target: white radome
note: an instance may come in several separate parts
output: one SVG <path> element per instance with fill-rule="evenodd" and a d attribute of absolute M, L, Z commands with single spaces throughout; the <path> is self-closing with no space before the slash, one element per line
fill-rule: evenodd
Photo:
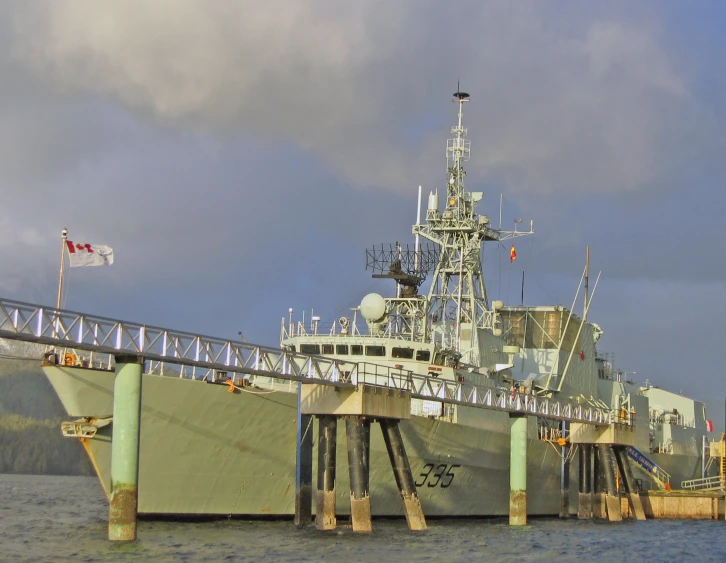
<path fill-rule="evenodd" d="M 369 322 L 376 322 L 384 317 L 386 306 L 384 298 L 380 294 L 374 293 L 370 293 L 363 297 L 360 306 L 360 311 L 365 320 Z"/>

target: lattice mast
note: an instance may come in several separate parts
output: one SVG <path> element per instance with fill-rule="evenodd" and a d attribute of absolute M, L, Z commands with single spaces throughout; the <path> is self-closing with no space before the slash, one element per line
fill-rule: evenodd
<path fill-rule="evenodd" d="M 490 311 L 481 264 L 481 245 L 483 241 L 499 241 L 531 233 L 534 231 L 506 231 L 491 228 L 488 216 L 475 213 L 474 208 L 483 196 L 483 192 L 466 192 L 464 182 L 466 172 L 461 164 L 470 159 L 470 141 L 466 139 L 467 129 L 463 127 L 463 104 L 470 101 L 470 95 L 459 90 L 454 95 L 453 102 L 458 103 L 458 123 L 451 130 L 454 137 L 447 141 L 447 178 L 445 209 L 441 214 L 438 209 L 438 194 L 430 193 L 425 225 L 414 225 L 413 233 L 422 236 L 439 245 L 439 257 L 428 294 L 428 314 L 430 321 L 431 338 L 457 350 L 465 362 L 478 363 L 479 357 L 477 328 L 494 329 L 495 315 Z"/>

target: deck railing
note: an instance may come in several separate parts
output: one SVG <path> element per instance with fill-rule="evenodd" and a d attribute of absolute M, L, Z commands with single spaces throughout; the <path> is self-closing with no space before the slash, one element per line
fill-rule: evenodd
<path fill-rule="evenodd" d="M 0 298 L 0 338 L 5 338 L 110 355 L 131 354 L 140 356 L 151 362 L 161 362 L 180 365 L 180 371 L 190 367 L 196 378 L 198 370 L 207 372 L 214 381 L 219 372 L 240 374 L 273 380 L 298 381 L 338 386 L 352 386 L 363 383 L 408 390 L 412 398 L 470 407 L 533 415 L 544 418 L 602 425 L 619 424 L 628 425 L 629 421 L 620 421 L 614 411 L 590 405 L 521 393 L 501 388 L 482 387 L 463 382 L 417 374 L 410 371 L 363 362 L 359 363 L 317 356 L 309 356 L 280 349 L 184 332 L 36 305 Z"/>

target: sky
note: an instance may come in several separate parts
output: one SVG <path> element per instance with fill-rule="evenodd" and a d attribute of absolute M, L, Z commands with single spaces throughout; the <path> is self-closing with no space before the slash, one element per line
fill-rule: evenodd
<path fill-rule="evenodd" d="M 457 114 L 451 99 L 458 83 L 472 96 L 463 116 L 473 148 L 467 168 L 467 190 L 485 192 L 477 210 L 498 218 L 500 195 L 505 229 L 517 218 L 534 221 L 536 235 L 517 241 L 517 260 L 510 265 L 507 247 L 484 248 L 489 297 L 519 305 L 521 277 L 525 270 L 525 305 L 571 305 L 590 246 L 592 280 L 602 272 L 588 317 L 606 332 L 599 344 L 631 378 L 705 400 L 718 429 L 723 429 L 726 382 L 719 366 L 726 311 L 723 213 L 726 209 L 726 73 L 724 69 L 726 5 L 720 2 L 459 1 L 417 0 L 342 2 L 331 0 L 206 1 L 169 0 L 99 3 L 35 0 L 0 3 L 0 296 L 53 306 L 58 282 L 61 228 L 68 227 L 70 240 L 113 246 L 116 260 L 112 267 L 66 269 L 64 308 L 226 338 L 242 333 L 250 342 L 278 345 L 281 319 L 289 308 L 330 321 L 348 313 L 371 290 L 390 296 L 395 288 L 365 272 L 365 248 L 382 243 L 411 243 L 418 188 L 443 192 L 446 179 L 445 144 Z"/>

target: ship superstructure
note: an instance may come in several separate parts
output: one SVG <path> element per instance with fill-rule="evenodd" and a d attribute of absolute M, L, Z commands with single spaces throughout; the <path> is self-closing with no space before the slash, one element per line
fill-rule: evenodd
<path fill-rule="evenodd" d="M 463 165 L 470 158 L 471 148 L 463 122 L 463 107 L 470 99 L 469 94 L 458 90 L 452 100 L 458 104 L 458 123 L 451 128 L 452 137 L 448 140 L 446 150 L 446 181 L 443 210 L 439 209 L 440 202 L 438 191 L 429 193 L 425 222 L 421 222 L 420 193 L 418 219 L 412 230 L 416 240 L 413 250 L 398 245 L 375 247 L 367 252 L 367 266 L 376 278 L 390 278 L 396 281 L 396 296 L 386 298 L 374 293 L 365 296 L 357 309 L 367 324 L 366 332 L 359 330 L 357 314 L 352 320 L 342 317 L 325 337 L 318 330 L 317 321 L 313 320 L 309 331 L 300 323 L 294 324 L 291 318 L 282 320 L 281 344 L 304 353 L 338 355 L 343 361 L 357 355 L 401 366 L 403 360 L 411 360 L 404 368 L 435 373 L 443 366 L 451 368 L 465 366 L 494 381 L 496 374 L 505 370 L 512 354 L 518 352 L 503 339 L 499 312 L 503 307 L 501 300 L 489 303 L 481 260 L 482 244 L 487 241 L 497 243 L 533 233 L 533 224 L 528 231 L 495 229 L 487 215 L 479 214 L 476 209 L 483 196 L 483 192 L 470 192 L 465 189 L 466 172 Z M 419 293 L 420 286 L 429 273 L 432 279 L 425 295 Z M 422 238 L 432 243 L 423 250 L 420 243 Z"/>

